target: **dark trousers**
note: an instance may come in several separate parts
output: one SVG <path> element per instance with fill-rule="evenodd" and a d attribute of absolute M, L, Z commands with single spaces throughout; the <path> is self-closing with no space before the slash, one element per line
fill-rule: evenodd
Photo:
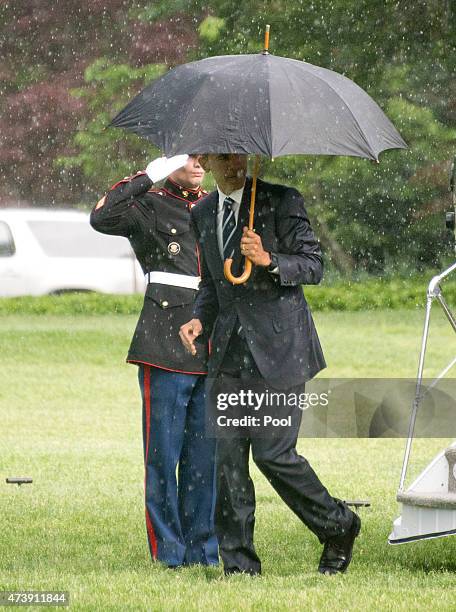
<path fill-rule="evenodd" d="M 147 535 L 152 558 L 171 566 L 194 564 L 214 565 L 218 563 L 218 550 L 214 527 L 215 491 L 215 440 L 205 437 L 205 409 L 204 376 L 167 371 L 141 364 L 138 373 L 143 403 L 143 434 L 145 469 L 145 495 Z"/>
<path fill-rule="evenodd" d="M 221 555 L 226 572 L 241 571 L 256 574 L 261 572 L 261 563 L 254 546 L 255 500 L 254 486 L 249 474 L 249 453 L 251 448 L 254 461 L 286 504 L 319 539 L 322 543 L 335 536 L 343 534 L 351 525 L 354 515 L 344 503 L 330 495 L 306 459 L 297 453 L 296 446 L 302 414 L 300 407 L 292 405 L 281 410 L 281 417 L 289 417 L 290 425 L 266 436 L 258 436 L 249 428 L 239 428 L 239 436 L 217 437 L 217 495 L 215 525 Z M 241 380 L 244 389 L 250 380 L 256 383 L 262 378 L 243 338 L 234 333 L 221 369 L 219 382 L 229 390 Z M 286 392 L 303 393 L 305 386 L 301 385 Z"/>

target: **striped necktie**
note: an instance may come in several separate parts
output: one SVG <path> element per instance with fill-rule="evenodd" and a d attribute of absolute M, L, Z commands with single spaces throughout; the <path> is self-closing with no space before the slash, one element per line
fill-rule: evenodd
<path fill-rule="evenodd" d="M 223 259 L 233 258 L 234 250 L 230 242 L 235 232 L 236 227 L 236 223 L 234 211 L 232 207 L 234 201 L 231 197 L 226 197 L 223 204 L 222 238 Z"/>
<path fill-rule="evenodd" d="M 232 258 L 234 254 L 234 248 L 230 243 L 231 239 L 232 239 L 236 229 L 236 224 L 235 215 L 232 206 L 235 202 L 231 197 L 226 197 L 223 204 L 224 210 L 222 225 L 222 233 L 223 255 L 224 259 Z M 242 326 L 238 323 L 237 334 L 243 338 L 245 337 Z"/>

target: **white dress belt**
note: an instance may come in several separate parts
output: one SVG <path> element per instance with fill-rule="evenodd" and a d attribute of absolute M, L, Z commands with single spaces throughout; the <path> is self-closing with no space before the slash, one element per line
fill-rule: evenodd
<path fill-rule="evenodd" d="M 200 281 L 200 277 L 174 273 L 170 273 L 159 271 L 151 271 L 146 273 L 145 277 L 148 283 L 155 283 L 180 287 L 197 290 Z"/>

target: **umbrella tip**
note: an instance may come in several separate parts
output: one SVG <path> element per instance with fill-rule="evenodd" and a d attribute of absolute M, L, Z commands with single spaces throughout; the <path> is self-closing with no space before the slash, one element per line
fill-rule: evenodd
<path fill-rule="evenodd" d="M 268 52 L 269 47 L 270 27 L 269 23 L 268 25 L 267 23 L 265 31 L 264 44 L 264 48 L 263 53 L 264 55 L 269 54 L 269 50 Z"/>

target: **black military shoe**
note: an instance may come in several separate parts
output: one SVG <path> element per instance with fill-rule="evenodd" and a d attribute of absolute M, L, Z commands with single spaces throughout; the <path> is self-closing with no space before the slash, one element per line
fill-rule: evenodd
<path fill-rule="evenodd" d="M 325 543 L 322 555 L 320 559 L 318 570 L 321 574 L 332 575 L 337 573 L 346 571 L 351 561 L 354 541 L 360 532 L 361 524 L 360 518 L 354 513 L 352 523 L 350 528 L 346 534 L 330 539 Z"/>

